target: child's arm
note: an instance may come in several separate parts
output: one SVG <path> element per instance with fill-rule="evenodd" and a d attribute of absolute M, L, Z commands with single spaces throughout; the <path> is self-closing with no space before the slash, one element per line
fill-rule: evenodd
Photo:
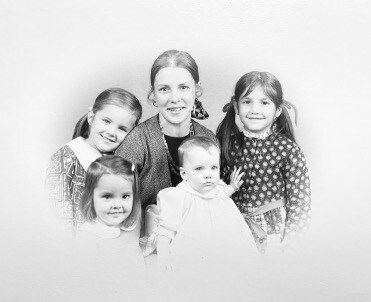
<path fill-rule="evenodd" d="M 160 270 L 169 272 L 174 270 L 174 266 L 172 256 L 169 248 L 172 241 L 176 237 L 176 233 L 179 227 L 180 222 L 183 214 L 183 200 L 177 188 L 168 188 L 160 191 L 157 196 L 157 204 L 159 208 L 160 212 L 159 218 L 159 222 L 156 233 L 157 233 L 157 251 L 158 263 Z"/>
<path fill-rule="evenodd" d="M 158 235 L 157 240 L 157 249 L 158 265 L 160 270 L 164 272 L 172 271 L 174 267 L 173 266 L 170 252 L 169 248 L 171 240 L 167 237 L 162 235 Z"/>
<path fill-rule="evenodd" d="M 293 235 L 303 232 L 308 226 L 310 218 L 311 194 L 309 176 L 305 158 L 299 147 L 294 147 L 292 152 L 289 156 L 283 171 L 283 175 L 285 176 L 286 194 L 286 208 L 287 214 L 284 235 L 284 239 Z"/>
<path fill-rule="evenodd" d="M 56 212 L 58 218 L 59 218 L 64 222 L 75 227 L 78 221 L 83 220 L 79 216 L 79 212 L 77 208 L 84 186 L 84 172 L 82 167 L 77 167 L 77 158 L 68 146 L 64 146 L 53 155 L 49 160 L 49 161 L 45 183 L 48 195 L 48 199 L 51 203 Z"/>
<path fill-rule="evenodd" d="M 236 167 L 235 166 L 230 176 L 230 184 L 227 186 L 226 191 L 226 192 L 229 197 L 239 190 L 244 181 L 240 178 L 246 173 L 244 172 L 241 173 L 241 168 L 236 169 Z"/>

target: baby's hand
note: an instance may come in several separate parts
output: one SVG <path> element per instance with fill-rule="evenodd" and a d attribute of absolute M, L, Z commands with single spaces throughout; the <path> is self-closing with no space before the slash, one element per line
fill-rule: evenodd
<path fill-rule="evenodd" d="M 233 188 L 235 191 L 235 192 L 239 190 L 239 189 L 243 183 L 243 180 L 241 180 L 242 176 L 246 173 L 244 172 L 240 173 L 241 168 L 236 169 L 236 167 L 235 166 L 230 176 L 230 184 Z"/>

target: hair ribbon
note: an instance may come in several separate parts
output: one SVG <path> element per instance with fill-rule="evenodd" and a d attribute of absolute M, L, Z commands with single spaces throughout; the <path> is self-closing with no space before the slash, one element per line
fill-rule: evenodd
<path fill-rule="evenodd" d="M 235 98 L 236 97 L 232 96 L 230 102 L 228 102 L 228 103 L 224 105 L 222 111 L 224 112 L 228 112 L 232 106 L 233 109 Z"/>
<path fill-rule="evenodd" d="M 291 109 L 293 109 L 295 114 L 295 125 L 297 125 L 297 121 L 298 113 L 297 108 L 294 106 L 295 105 L 283 99 L 283 106 L 287 108 L 286 109 L 287 111 Z"/>

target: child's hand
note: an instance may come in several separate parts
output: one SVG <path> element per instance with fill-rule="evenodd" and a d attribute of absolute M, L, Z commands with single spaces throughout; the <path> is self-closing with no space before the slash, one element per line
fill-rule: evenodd
<path fill-rule="evenodd" d="M 239 190 L 239 189 L 243 183 L 243 180 L 241 180 L 242 176 L 246 173 L 244 172 L 240 173 L 241 168 L 236 169 L 236 167 L 235 166 L 230 176 L 230 184 L 233 188 L 235 191 L 235 192 Z"/>
<path fill-rule="evenodd" d="M 158 264 L 160 271 L 165 273 L 169 272 L 173 272 L 175 270 L 174 267 L 172 259 L 170 253 L 160 253 L 162 254 L 158 254 Z"/>

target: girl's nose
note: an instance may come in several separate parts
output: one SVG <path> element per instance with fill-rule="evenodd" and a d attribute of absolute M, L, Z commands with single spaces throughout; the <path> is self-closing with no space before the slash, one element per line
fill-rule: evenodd
<path fill-rule="evenodd" d="M 116 198 L 112 200 L 112 206 L 113 208 L 117 208 L 121 207 L 121 204 L 118 198 Z"/>
<path fill-rule="evenodd" d="M 114 126 L 109 126 L 111 127 L 108 127 L 106 131 L 107 133 L 110 137 L 116 137 L 116 130 Z"/>
<path fill-rule="evenodd" d="M 254 114 L 258 114 L 259 110 L 259 105 L 255 103 L 252 103 L 251 106 L 251 113 Z"/>

